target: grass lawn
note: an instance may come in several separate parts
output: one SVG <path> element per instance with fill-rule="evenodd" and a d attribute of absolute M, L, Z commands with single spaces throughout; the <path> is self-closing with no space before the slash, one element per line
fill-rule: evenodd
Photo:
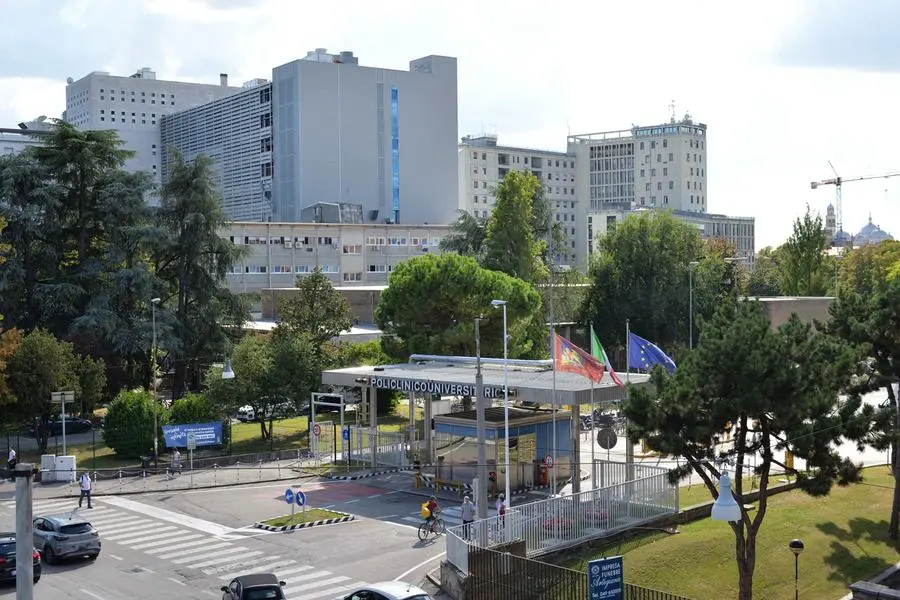
<path fill-rule="evenodd" d="M 263 521 L 265 524 L 277 527 L 299 524 L 315 521 L 341 517 L 346 515 L 329 510 L 318 508 L 308 508 L 304 511 L 300 508 L 293 516 L 287 515 Z"/>
<path fill-rule="evenodd" d="M 900 544 L 888 539 L 887 532 L 892 496 L 893 480 L 887 467 L 866 468 L 864 482 L 844 488 L 835 487 L 828 497 L 814 498 L 798 490 L 770 497 L 767 513 L 757 540 L 757 558 L 754 577 L 754 597 L 769 600 L 793 598 L 794 558 L 787 545 L 792 538 L 799 538 L 805 543 L 805 551 L 800 557 L 800 599 L 837 599 L 848 593 L 849 584 L 875 575 L 900 560 Z M 734 556 L 734 535 L 725 523 L 705 519 L 681 527 L 681 532 L 675 535 L 653 534 L 648 543 L 626 542 L 625 547 L 607 549 L 606 555 L 623 553 L 626 582 L 680 594 L 696 600 L 717 600 L 737 597 L 737 574 Z M 605 554 L 594 550 L 592 556 L 584 555 L 571 560 L 566 566 L 584 571 L 588 559 Z"/>

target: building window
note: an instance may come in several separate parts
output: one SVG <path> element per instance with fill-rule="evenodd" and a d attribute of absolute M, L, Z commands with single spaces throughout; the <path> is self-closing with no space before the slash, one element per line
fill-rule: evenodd
<path fill-rule="evenodd" d="M 367 270 L 370 273 L 387 273 L 387 266 L 382 264 L 377 265 L 373 264 L 369 264 Z"/>
<path fill-rule="evenodd" d="M 399 223 L 400 199 L 400 162 L 399 133 L 399 89 L 391 86 L 390 105 L 391 152 L 391 179 L 392 189 L 393 223 Z"/>
<path fill-rule="evenodd" d="M 266 113 L 261 115 L 260 116 L 260 128 L 267 128 L 271 127 L 271 113 Z"/>
<path fill-rule="evenodd" d="M 362 282 L 362 272 L 344 272 L 343 275 L 343 282 Z"/>
<path fill-rule="evenodd" d="M 668 184 L 668 189 L 670 190 L 674 190 L 674 183 L 673 181 L 669 181 Z"/>
<path fill-rule="evenodd" d="M 331 237 L 318 237 L 317 241 L 318 245 L 333 245 L 333 238 Z"/>
<path fill-rule="evenodd" d="M 261 104 L 269 103 L 271 100 L 271 88 L 267 87 L 261 90 L 260 89 L 259 100 Z"/>
<path fill-rule="evenodd" d="M 342 254 L 362 254 L 362 244 L 348 244 L 350 245 L 344 244 L 342 250 Z"/>
<path fill-rule="evenodd" d="M 273 172 L 273 167 L 272 162 L 268 162 L 261 164 L 261 176 L 266 177 L 271 177 Z"/>

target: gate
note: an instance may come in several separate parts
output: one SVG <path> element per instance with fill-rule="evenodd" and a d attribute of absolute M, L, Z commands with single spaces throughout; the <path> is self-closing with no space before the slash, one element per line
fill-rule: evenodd
<path fill-rule="evenodd" d="M 376 431 L 373 441 L 369 426 L 349 425 L 350 436 L 348 451 L 351 460 L 371 465 L 372 442 L 375 442 L 375 457 L 377 465 L 382 466 L 401 468 L 408 467 L 410 463 L 408 451 L 409 447 L 406 432 L 392 432 Z"/>
<path fill-rule="evenodd" d="M 310 432 L 310 448 L 314 458 L 321 463 L 339 462 L 342 453 L 341 442 L 341 435 L 338 424 L 324 420 L 322 421 L 317 421 Z M 318 427 L 319 435 L 315 435 L 315 428 Z"/>

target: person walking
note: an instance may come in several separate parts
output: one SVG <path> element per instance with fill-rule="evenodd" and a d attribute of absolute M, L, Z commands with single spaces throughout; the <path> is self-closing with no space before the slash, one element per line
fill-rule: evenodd
<path fill-rule="evenodd" d="M 475 506 L 471 501 L 469 496 L 465 496 L 462 504 L 460 508 L 460 514 L 463 526 L 464 526 L 464 535 L 466 539 L 471 539 L 471 523 L 473 523 L 475 516 Z"/>
<path fill-rule="evenodd" d="M 8 459 L 7 463 L 8 475 L 10 482 L 15 480 L 14 472 L 17 461 L 17 455 L 15 450 L 11 446 L 9 449 Z"/>
<path fill-rule="evenodd" d="M 92 509 L 91 495 L 92 485 L 91 479 L 88 473 L 84 471 L 80 478 L 80 487 L 79 508 L 82 508 L 82 503 L 85 498 L 87 499 L 88 509 Z"/>

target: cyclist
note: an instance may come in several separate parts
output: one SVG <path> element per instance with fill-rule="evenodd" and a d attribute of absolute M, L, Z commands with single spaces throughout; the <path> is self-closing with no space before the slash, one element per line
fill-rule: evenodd
<path fill-rule="evenodd" d="M 441 510 L 438 504 L 435 496 L 431 496 L 427 502 L 423 504 L 421 513 L 423 518 L 425 519 L 425 523 L 430 525 L 431 532 L 434 532 L 434 524 L 436 520 L 436 514 L 442 511 Z"/>

